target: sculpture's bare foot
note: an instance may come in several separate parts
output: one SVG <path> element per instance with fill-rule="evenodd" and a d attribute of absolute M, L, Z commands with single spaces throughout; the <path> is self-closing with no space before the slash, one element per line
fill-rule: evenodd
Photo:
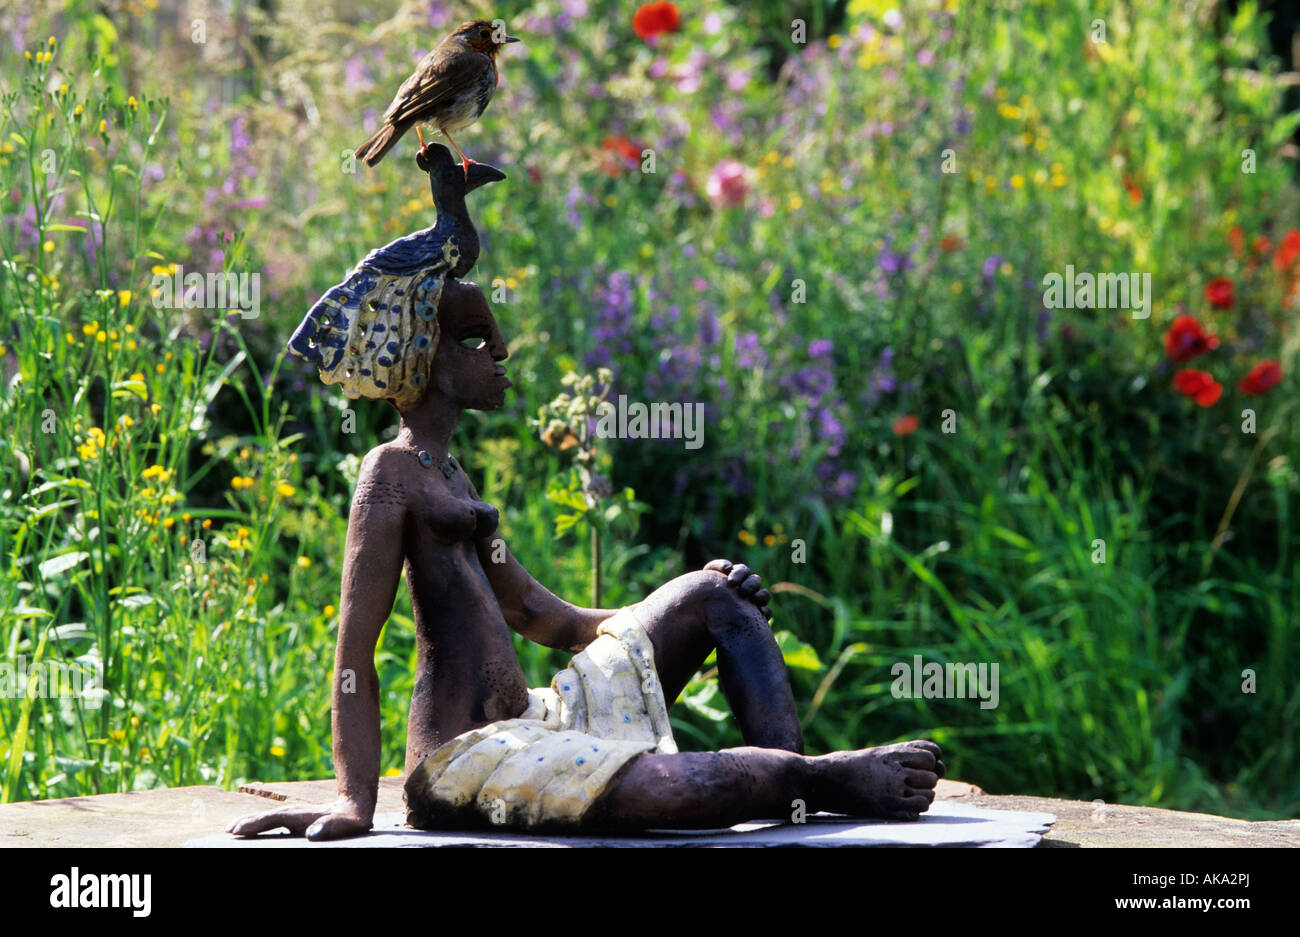
<path fill-rule="evenodd" d="M 763 589 L 761 579 L 757 574 L 753 574 L 745 564 L 732 564 L 728 559 L 715 559 L 706 564 L 704 569 L 719 572 L 727 578 L 728 585 L 736 589 L 739 595 L 751 602 L 761 611 L 766 619 L 770 620 L 772 616 L 769 606 L 771 596 L 767 589 Z"/>
<path fill-rule="evenodd" d="M 811 759 L 819 772 L 819 794 L 815 809 L 880 819 L 915 821 L 933 802 L 937 782 L 945 771 L 939 746 L 929 740 L 918 740 L 888 746 L 849 752 L 836 752 Z"/>

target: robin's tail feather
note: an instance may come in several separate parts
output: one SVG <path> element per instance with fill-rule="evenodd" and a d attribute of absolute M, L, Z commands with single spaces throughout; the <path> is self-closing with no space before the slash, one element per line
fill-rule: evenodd
<path fill-rule="evenodd" d="M 385 124 L 381 129 L 357 150 L 354 155 L 370 166 L 375 166 L 397 142 L 406 128 L 400 129 L 391 124 Z"/>

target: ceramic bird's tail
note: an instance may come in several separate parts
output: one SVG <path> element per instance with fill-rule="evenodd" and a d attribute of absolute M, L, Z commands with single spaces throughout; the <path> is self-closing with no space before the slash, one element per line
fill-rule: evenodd
<path fill-rule="evenodd" d="M 391 124 L 386 124 L 354 153 L 355 157 L 364 161 L 367 165 L 372 166 L 376 165 L 390 149 L 394 146 L 401 135 L 397 127 Z"/>

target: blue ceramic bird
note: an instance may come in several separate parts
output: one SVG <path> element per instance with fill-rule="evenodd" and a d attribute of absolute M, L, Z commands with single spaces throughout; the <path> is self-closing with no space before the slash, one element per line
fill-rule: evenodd
<path fill-rule="evenodd" d="M 500 170 L 486 164 L 470 163 L 467 173 L 444 146 L 432 143 L 417 155 L 417 164 L 428 174 L 437 216 L 435 225 L 375 249 L 356 265 L 344 281 L 326 291 L 307 314 L 287 344 L 290 352 L 317 365 L 324 383 L 341 383 L 348 396 L 386 397 L 389 387 L 411 384 L 402 365 L 403 341 L 395 340 L 399 334 L 410 338 L 412 317 L 432 324 L 445 279 L 463 277 L 473 266 L 479 254 L 479 238 L 465 207 L 465 194 L 483 185 L 507 178 Z M 429 333 L 427 329 L 415 339 L 417 349 L 427 350 Z"/>

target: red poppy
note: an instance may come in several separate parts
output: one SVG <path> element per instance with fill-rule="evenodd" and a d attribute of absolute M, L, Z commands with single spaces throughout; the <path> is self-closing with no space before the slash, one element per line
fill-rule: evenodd
<path fill-rule="evenodd" d="M 918 427 L 919 422 L 917 417 L 909 414 L 897 418 L 893 421 L 892 428 L 894 435 L 899 436 L 905 436 L 910 435 L 915 432 Z"/>
<path fill-rule="evenodd" d="M 1123 184 L 1133 204 L 1140 204 L 1143 199 L 1143 192 L 1135 180 L 1130 177 L 1123 178 Z"/>
<path fill-rule="evenodd" d="M 680 14 L 676 4 L 664 0 L 653 2 L 642 5 L 636 12 L 633 19 L 633 28 L 637 35 L 645 41 L 663 32 L 677 32 L 680 24 Z"/>
<path fill-rule="evenodd" d="M 1273 259 L 1274 268 L 1279 272 L 1285 272 L 1300 256 L 1300 230 L 1291 229 L 1283 238 Z"/>
<path fill-rule="evenodd" d="M 1174 385 L 1177 390 L 1187 396 L 1192 397 L 1200 407 L 1209 407 L 1219 400 L 1222 394 L 1223 387 L 1207 372 L 1191 369 L 1186 369 L 1177 373 L 1174 378 Z"/>
<path fill-rule="evenodd" d="M 1235 289 L 1233 281 L 1226 277 L 1218 277 L 1207 284 L 1204 289 L 1204 295 L 1214 309 L 1231 309 L 1235 302 Z"/>
<path fill-rule="evenodd" d="M 1258 364 L 1240 381 L 1238 386 L 1241 391 L 1249 395 L 1263 395 L 1281 382 L 1282 374 L 1279 364 L 1275 361 L 1266 360 Z"/>
<path fill-rule="evenodd" d="M 603 172 L 612 177 L 616 177 L 626 171 L 633 170 L 639 166 L 642 151 L 626 137 L 607 136 L 602 144 L 602 149 L 605 153 Z"/>
<path fill-rule="evenodd" d="M 1267 253 L 1270 249 L 1271 243 L 1267 237 L 1262 234 L 1253 239 L 1251 246 L 1253 250 L 1261 256 Z"/>
<path fill-rule="evenodd" d="M 1244 251 L 1244 228 L 1240 225 L 1235 225 L 1228 231 L 1228 240 L 1235 257 L 1241 257 Z"/>
<path fill-rule="evenodd" d="M 1176 318 L 1164 337 L 1164 348 L 1167 355 L 1175 362 L 1183 363 L 1218 347 L 1219 342 L 1216 336 L 1206 334 L 1195 318 L 1189 315 L 1181 315 Z"/>

